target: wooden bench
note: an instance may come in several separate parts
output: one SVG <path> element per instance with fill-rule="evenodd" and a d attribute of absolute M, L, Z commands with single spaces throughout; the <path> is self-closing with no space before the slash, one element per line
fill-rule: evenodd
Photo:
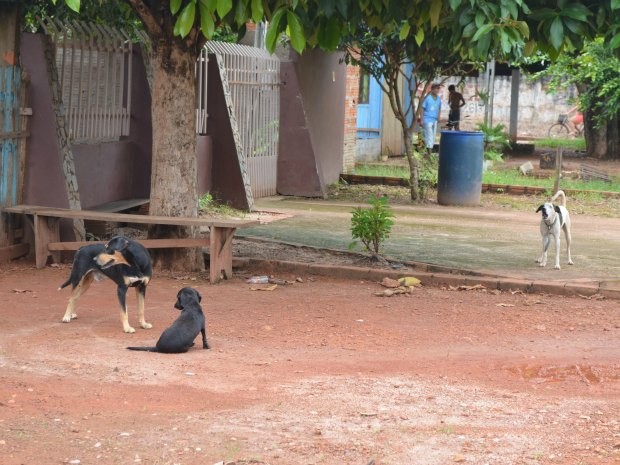
<path fill-rule="evenodd" d="M 209 247 L 210 263 L 210 283 L 217 283 L 223 275 L 226 280 L 232 276 L 232 240 L 236 229 L 259 225 L 259 220 L 227 219 L 223 220 L 203 217 L 175 217 L 118 213 L 89 210 L 78 210 L 28 205 L 18 205 L 1 209 L 6 213 L 32 216 L 32 225 L 34 233 L 36 268 L 44 268 L 50 255 L 54 262 L 60 262 L 60 251 L 73 251 L 84 245 L 91 244 L 95 242 L 60 242 L 60 218 L 124 223 L 170 225 L 193 227 L 209 227 L 209 237 L 199 238 L 152 239 L 139 240 L 143 245 L 148 248 Z"/>

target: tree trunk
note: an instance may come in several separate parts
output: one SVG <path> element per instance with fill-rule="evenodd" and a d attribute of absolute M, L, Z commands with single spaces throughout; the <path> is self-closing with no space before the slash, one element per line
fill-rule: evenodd
<path fill-rule="evenodd" d="M 587 156 L 598 159 L 604 159 L 607 154 L 607 125 L 599 127 L 595 127 L 590 113 L 586 111 L 584 114 L 584 135 L 586 142 Z"/>
<path fill-rule="evenodd" d="M 414 149 L 412 129 L 403 125 L 403 133 L 405 149 L 410 171 L 410 192 L 412 201 L 416 203 L 419 199 L 419 169 L 418 162 L 415 156 Z"/>
<path fill-rule="evenodd" d="M 43 35 L 44 54 L 52 99 L 52 104 L 55 118 L 56 140 L 57 149 L 61 159 L 69 207 L 70 209 L 81 210 L 81 202 L 76 173 L 74 160 L 68 131 L 66 125 L 61 97 L 60 84 L 56 62 L 56 49 L 50 35 Z M 84 241 L 86 237 L 84 222 L 82 219 L 73 219 L 73 231 L 77 241 Z"/>
<path fill-rule="evenodd" d="M 154 46 L 151 62 L 153 68 L 152 101 L 153 152 L 152 161 L 150 203 L 150 214 L 157 215 L 197 217 L 198 213 L 196 140 L 195 129 L 195 57 L 191 50 L 182 49 L 174 43 L 160 43 Z M 155 267 L 176 270 L 195 271 L 204 269 L 204 260 L 200 249 L 164 249 L 153 254 Z M 149 236 L 155 238 L 194 237 L 198 231 L 178 226 L 157 226 L 150 229 Z"/>
<path fill-rule="evenodd" d="M 606 158 L 616 160 L 620 159 L 620 119 L 617 114 L 607 125 L 607 154 Z"/>

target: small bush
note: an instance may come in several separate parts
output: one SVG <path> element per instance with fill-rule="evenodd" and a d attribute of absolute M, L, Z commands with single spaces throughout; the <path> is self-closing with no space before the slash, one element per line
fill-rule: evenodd
<path fill-rule="evenodd" d="M 353 249 L 358 244 L 355 239 L 359 239 L 368 251 L 375 254 L 379 254 L 380 247 L 384 241 L 388 238 L 392 228 L 394 215 L 391 209 L 387 204 L 387 197 L 379 197 L 372 195 L 369 200 L 370 208 L 355 207 L 352 212 L 351 227 L 352 236 L 354 240 L 349 246 L 349 249 Z"/>

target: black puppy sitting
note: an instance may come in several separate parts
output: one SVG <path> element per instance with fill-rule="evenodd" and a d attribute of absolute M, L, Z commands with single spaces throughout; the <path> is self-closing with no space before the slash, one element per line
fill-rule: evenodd
<path fill-rule="evenodd" d="M 134 350 L 165 353 L 183 353 L 188 351 L 194 344 L 194 340 L 198 334 L 202 332 L 203 349 L 210 349 L 206 338 L 205 319 L 202 309 L 200 305 L 201 295 L 198 291 L 190 287 L 185 287 L 180 290 L 177 295 L 177 300 L 174 307 L 182 311 L 180 315 L 171 326 L 164 330 L 157 342 L 155 347 L 126 347 L 130 350 Z"/>
<path fill-rule="evenodd" d="M 81 295 L 85 293 L 95 279 L 99 280 L 102 276 L 106 276 L 117 284 L 117 294 L 121 309 L 121 318 L 124 332 L 129 333 L 135 332 L 128 322 L 126 299 L 126 294 L 129 287 L 135 287 L 138 301 L 138 314 L 140 326 L 146 330 L 153 326 L 145 321 L 144 308 L 146 288 L 152 276 L 152 268 L 150 256 L 145 247 L 138 242 L 123 236 L 115 236 L 105 244 L 98 243 L 81 247 L 74 256 L 73 265 L 70 276 L 59 288 L 60 289 L 72 284 L 72 293 L 62 321 L 67 323 L 77 317 L 75 309 L 77 302 Z"/>

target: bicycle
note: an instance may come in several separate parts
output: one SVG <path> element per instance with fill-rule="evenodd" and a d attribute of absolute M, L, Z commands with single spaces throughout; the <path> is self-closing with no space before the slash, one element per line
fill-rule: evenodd
<path fill-rule="evenodd" d="M 584 127 L 583 123 L 577 124 L 574 127 L 574 131 L 568 123 L 569 119 L 567 114 L 560 114 L 558 118 L 557 122 L 551 125 L 548 131 L 548 136 L 551 138 L 566 138 L 571 135 L 575 137 L 579 137 L 583 135 Z"/>

